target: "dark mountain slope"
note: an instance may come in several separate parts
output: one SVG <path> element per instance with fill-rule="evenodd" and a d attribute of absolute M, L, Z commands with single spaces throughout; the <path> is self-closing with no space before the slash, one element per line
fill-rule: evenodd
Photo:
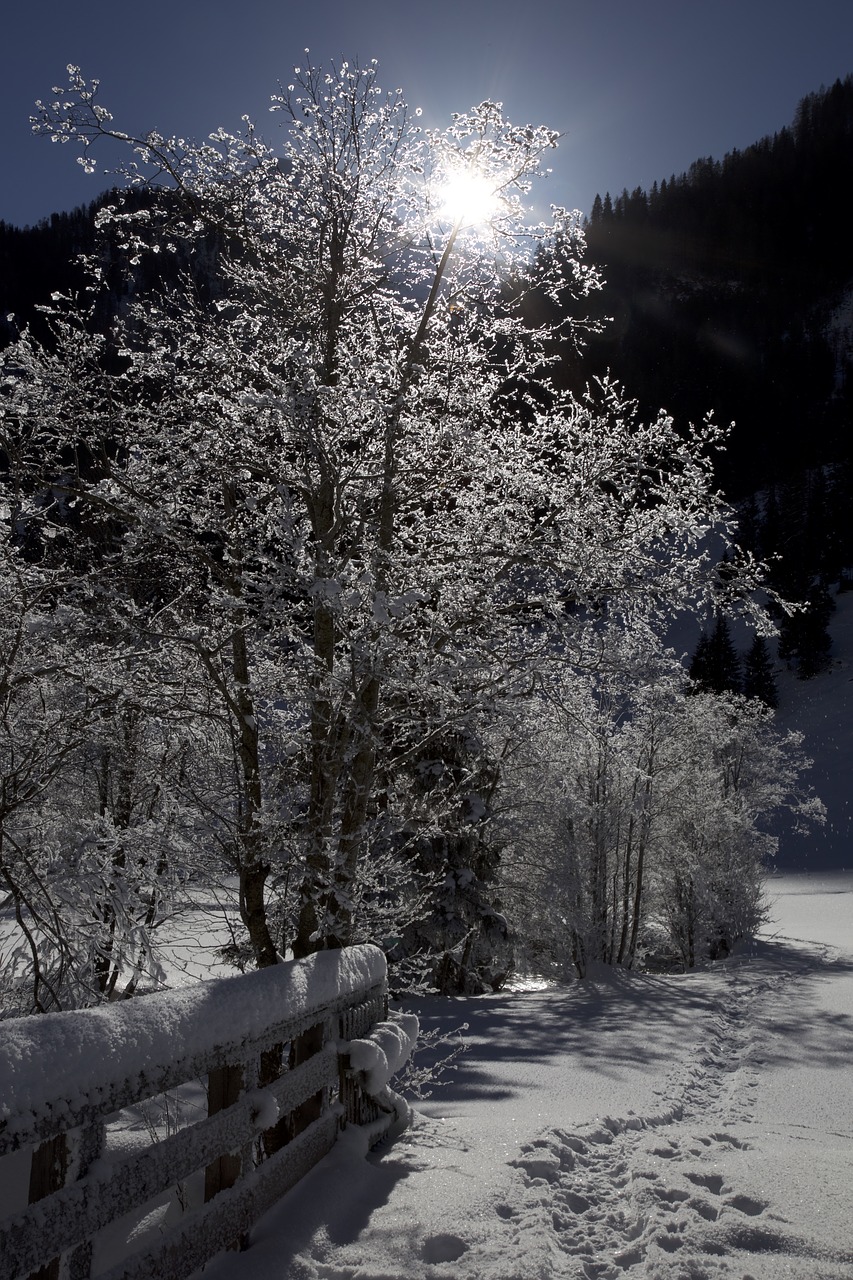
<path fill-rule="evenodd" d="M 711 409 L 719 421 L 738 423 L 719 477 L 732 496 L 810 465 L 845 459 L 853 382 L 850 376 L 853 303 L 853 248 L 848 191 L 853 183 L 853 76 L 801 101 L 792 126 L 720 161 L 698 159 L 685 174 L 616 197 L 596 198 L 588 227 L 590 256 L 604 267 L 608 283 L 599 306 L 615 323 L 590 346 L 588 369 L 599 373 L 609 367 L 651 413 L 662 406 L 682 420 L 699 420 Z"/>

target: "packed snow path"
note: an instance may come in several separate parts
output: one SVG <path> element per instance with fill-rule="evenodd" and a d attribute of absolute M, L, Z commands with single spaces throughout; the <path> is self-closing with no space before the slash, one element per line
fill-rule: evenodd
<path fill-rule="evenodd" d="M 414 1128 L 367 1160 L 345 1143 L 263 1222 L 249 1253 L 222 1258 L 204 1273 L 206 1280 L 542 1280 L 552 1277 L 610 1280 L 624 1276 L 671 1280 L 783 1280 L 851 1280 L 853 1270 L 853 876 L 789 877 L 774 883 L 776 922 L 757 945 L 704 974 L 673 977 L 610 974 L 564 989 L 469 1001 L 424 1001 L 419 1010 L 424 1026 L 469 1022 L 469 1047 L 451 1083 L 420 1107 Z"/>

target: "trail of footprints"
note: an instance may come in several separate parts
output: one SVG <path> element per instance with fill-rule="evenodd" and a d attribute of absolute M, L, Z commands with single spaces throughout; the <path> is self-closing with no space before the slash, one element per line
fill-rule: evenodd
<path fill-rule="evenodd" d="M 757 1254 L 795 1255 L 809 1267 L 810 1246 L 764 1201 L 727 1182 L 719 1168 L 722 1158 L 749 1147 L 749 1143 L 729 1130 L 749 1121 L 757 1078 L 757 1048 L 749 1020 L 750 1004 L 794 975 L 785 973 L 747 982 L 731 981 L 729 994 L 713 1021 L 711 1040 L 689 1056 L 688 1064 L 673 1074 L 662 1097 L 662 1109 L 657 1115 L 605 1121 L 576 1133 L 555 1129 L 524 1148 L 516 1163 L 524 1176 L 525 1190 L 518 1204 L 498 1206 L 502 1226 L 521 1241 L 531 1231 L 548 1235 L 555 1279 L 614 1280 L 631 1275 L 660 1280 L 708 1280 L 732 1275 L 731 1264 L 737 1264 L 737 1275 L 750 1280 L 749 1259 Z M 834 1261 L 822 1254 L 818 1270 L 801 1273 L 813 1277 L 849 1277 L 851 1259 L 840 1256 Z M 726 1158 L 728 1170 L 738 1163 Z"/>
<path fill-rule="evenodd" d="M 765 1215 L 769 1205 L 751 1196 L 733 1191 L 707 1164 L 718 1151 L 748 1146 L 725 1131 L 682 1138 L 672 1132 L 683 1125 L 660 1116 L 659 1123 L 667 1136 L 652 1124 L 620 1128 L 615 1122 L 575 1135 L 556 1130 L 527 1148 L 517 1162 L 528 1182 L 525 1198 L 518 1210 L 504 1205 L 498 1212 L 509 1221 L 518 1214 L 521 1228 L 552 1231 L 557 1251 L 565 1256 L 565 1268 L 553 1273 L 593 1280 L 613 1280 L 631 1272 L 664 1276 L 672 1274 L 666 1259 L 686 1247 L 708 1259 L 750 1249 L 786 1249 L 788 1245 L 769 1228 L 756 1233 L 744 1225 Z M 646 1270 L 657 1258 L 659 1270 Z"/>

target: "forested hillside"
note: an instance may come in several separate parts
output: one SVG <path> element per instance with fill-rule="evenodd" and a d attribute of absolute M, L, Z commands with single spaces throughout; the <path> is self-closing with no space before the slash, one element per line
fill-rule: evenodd
<path fill-rule="evenodd" d="M 587 369 L 611 368 L 649 410 L 663 405 L 680 420 L 699 421 L 711 409 L 720 423 L 737 422 L 720 477 L 732 497 L 820 463 L 848 461 L 853 319 L 853 262 L 848 201 L 844 195 L 853 176 L 853 76 L 803 99 L 790 126 L 720 160 L 699 158 L 687 172 L 617 196 L 596 197 L 587 228 L 591 260 L 605 266 L 606 288 L 599 300 L 601 313 L 614 319 L 588 351 Z"/>
<path fill-rule="evenodd" d="M 52 343 L 52 330 L 44 311 L 52 307 L 58 295 L 81 300 L 86 297 L 91 308 L 87 326 L 106 335 L 118 318 L 126 314 L 132 298 L 149 295 L 174 284 L 183 271 L 190 273 L 198 290 L 208 296 L 217 286 L 220 243 L 213 229 L 194 245 L 191 254 L 182 243 L 170 242 L 168 252 L 152 251 L 139 254 L 131 265 L 117 228 L 108 224 L 109 212 L 120 202 L 124 215 L 137 214 L 156 228 L 166 218 L 172 201 L 168 191 L 142 188 L 130 191 L 114 189 L 103 194 L 98 200 L 68 213 L 56 213 L 32 227 L 18 228 L 0 220 L 0 348 L 10 345 L 27 327 L 42 342 Z M 92 289 L 93 275 L 97 277 L 98 289 Z"/>
<path fill-rule="evenodd" d="M 93 204 L 67 213 L 58 213 L 34 227 L 18 228 L 0 220 L 0 344 L 7 345 L 24 324 L 39 323 L 36 307 L 48 303 L 54 291 L 67 291 L 79 286 L 82 276 L 74 261 L 80 253 L 92 251 L 95 232 L 94 221 L 97 205 Z"/>

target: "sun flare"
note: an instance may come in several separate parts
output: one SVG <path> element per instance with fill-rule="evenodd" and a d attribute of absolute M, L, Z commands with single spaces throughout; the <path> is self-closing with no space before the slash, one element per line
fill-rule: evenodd
<path fill-rule="evenodd" d="M 460 170 L 449 174 L 442 184 L 440 191 L 440 209 L 442 214 L 454 222 L 467 227 L 489 221 L 497 211 L 499 203 L 499 195 L 494 186 L 494 180 L 482 174 L 468 170 Z"/>

